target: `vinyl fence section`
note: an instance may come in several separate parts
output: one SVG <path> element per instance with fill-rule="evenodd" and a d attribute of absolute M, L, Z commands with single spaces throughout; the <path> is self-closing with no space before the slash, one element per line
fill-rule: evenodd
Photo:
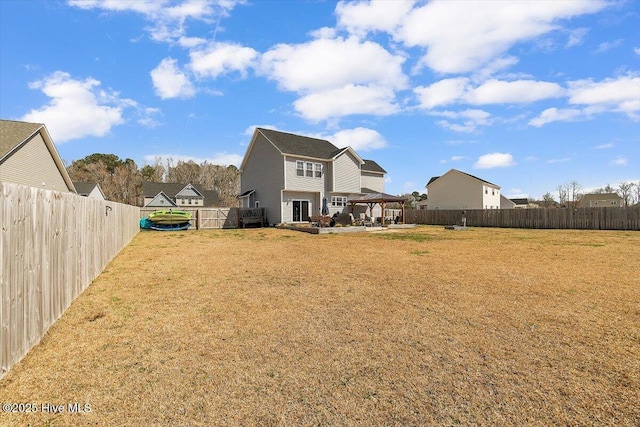
<path fill-rule="evenodd" d="M 466 226 L 491 227 L 522 228 L 568 229 L 619 230 L 640 230 L 640 206 L 622 208 L 616 207 L 607 208 L 547 209 L 543 208 L 531 209 L 465 210 L 406 210 L 406 223 L 437 225 L 454 225 L 461 224 L 462 218 L 466 217 Z"/>
<path fill-rule="evenodd" d="M 223 207 L 217 208 L 199 208 L 197 209 L 180 207 L 175 209 L 192 213 L 191 227 L 195 229 L 211 229 L 234 228 L 238 228 L 238 208 Z M 156 210 L 156 208 L 142 208 L 140 211 L 140 218 L 146 217 L 152 212 Z"/>
<path fill-rule="evenodd" d="M 64 193 L 9 183 L 0 182 L 0 378 L 35 345 L 39 342 L 49 328 L 63 313 L 77 296 L 84 291 L 123 247 L 129 243 L 139 230 L 139 207 L 87 198 L 70 193 Z"/>

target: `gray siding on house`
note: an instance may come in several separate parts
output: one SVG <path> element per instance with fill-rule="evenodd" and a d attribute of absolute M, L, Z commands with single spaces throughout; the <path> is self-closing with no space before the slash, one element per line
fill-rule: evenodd
<path fill-rule="evenodd" d="M 334 167 L 333 171 L 334 177 L 334 192 L 357 193 L 361 193 L 361 174 L 360 165 L 357 159 L 349 151 L 345 151 L 334 160 Z"/>
<path fill-rule="evenodd" d="M 307 201 L 309 204 L 308 214 L 310 217 L 314 215 L 320 215 L 321 203 L 319 193 L 311 192 L 289 191 L 282 191 L 282 198 L 281 208 L 282 214 L 282 222 L 288 223 L 293 222 L 293 201 Z"/>
<path fill-rule="evenodd" d="M 380 174 L 370 172 L 362 171 L 361 184 L 362 188 L 367 188 L 373 190 L 377 192 L 384 193 L 384 176 Z"/>
<path fill-rule="evenodd" d="M 50 190 L 54 190 L 68 192 L 69 189 L 40 133 L 37 133 L 34 137 L 7 158 L 0 166 L 0 181 L 11 182 Z"/>
<path fill-rule="evenodd" d="M 285 156 L 285 170 L 286 181 L 284 189 L 294 191 L 313 191 L 322 192 L 325 188 L 327 166 L 327 162 L 316 161 L 290 156 Z M 309 162 L 314 164 L 322 164 L 322 177 L 318 178 L 315 177 L 315 169 L 313 177 L 303 176 L 298 176 L 296 162 L 302 160 L 305 164 Z"/>
<path fill-rule="evenodd" d="M 428 189 L 428 210 L 469 209 L 483 209 L 483 183 L 463 174 L 453 171 L 443 176 L 429 184 Z"/>
<path fill-rule="evenodd" d="M 248 148 L 252 150 L 251 155 L 246 158 L 246 162 L 242 171 L 241 182 L 241 193 L 251 190 L 255 190 L 255 201 L 259 202 L 259 206 L 266 209 L 267 221 L 271 224 L 276 224 L 282 222 L 281 207 L 281 191 L 284 187 L 284 164 L 283 157 L 279 151 L 262 135 L 258 133 L 252 147 Z"/>

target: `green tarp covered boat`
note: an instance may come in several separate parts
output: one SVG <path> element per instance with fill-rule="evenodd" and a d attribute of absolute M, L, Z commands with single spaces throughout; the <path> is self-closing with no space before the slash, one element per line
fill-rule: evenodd
<path fill-rule="evenodd" d="M 150 221 L 156 224 L 168 225 L 181 224 L 188 222 L 192 219 L 191 213 L 185 211 L 179 210 L 174 210 L 171 209 L 167 210 L 157 210 L 149 214 L 148 217 Z"/>

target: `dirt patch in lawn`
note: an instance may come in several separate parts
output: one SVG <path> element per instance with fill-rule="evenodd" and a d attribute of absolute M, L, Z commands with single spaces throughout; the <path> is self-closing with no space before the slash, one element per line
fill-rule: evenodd
<path fill-rule="evenodd" d="M 1 403 L 32 403 L 38 413 L 0 413 L 0 425 L 203 425 L 640 425 L 640 266 L 638 262 L 639 232 L 478 229 L 456 232 L 433 226 L 387 233 L 316 235 L 271 229 L 140 233 L 84 292 L 34 349 L 0 381 Z M 63 413 L 52 413 L 53 405 L 63 405 Z"/>

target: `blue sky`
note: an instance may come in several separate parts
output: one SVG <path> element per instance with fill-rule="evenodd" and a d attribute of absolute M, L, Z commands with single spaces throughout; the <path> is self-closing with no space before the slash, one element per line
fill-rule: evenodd
<path fill-rule="evenodd" d="M 386 192 L 397 194 L 424 190 L 428 179 L 455 168 L 500 185 L 505 196 L 538 198 L 548 191 L 557 197 L 556 187 L 575 180 L 586 189 L 640 180 L 640 1 L 529 1 L 525 2 L 411 1 L 195 0 L 71 0 L 67 1 L 1 0 L 0 5 L 0 118 L 46 123 L 62 158 L 68 163 L 98 151 L 134 159 L 139 166 L 153 162 L 156 157 L 240 165 L 255 125 L 323 138 L 341 147 L 351 145 L 364 158 L 376 160 L 387 172 Z"/>

